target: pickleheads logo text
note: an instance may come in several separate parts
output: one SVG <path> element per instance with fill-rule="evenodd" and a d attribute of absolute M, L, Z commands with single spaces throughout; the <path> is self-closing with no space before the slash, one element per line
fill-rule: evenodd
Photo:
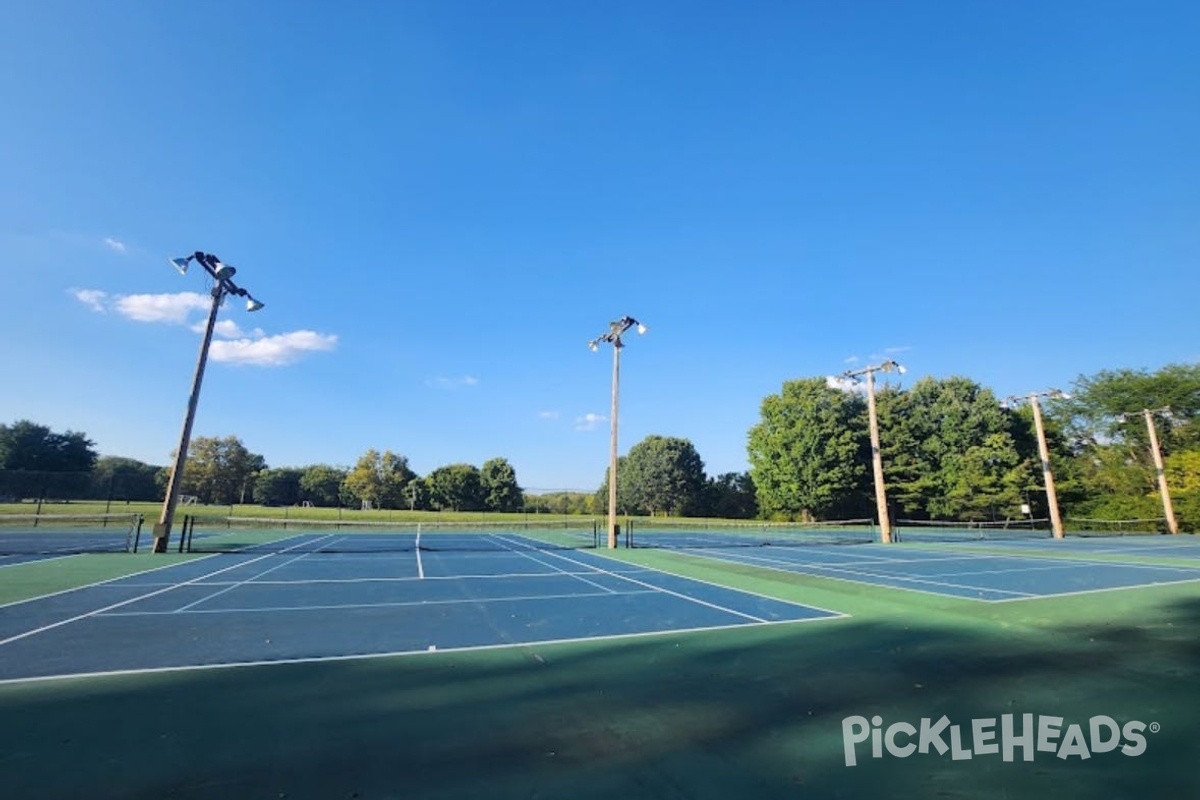
<path fill-rule="evenodd" d="M 1075 723 L 1064 725 L 1064 717 L 1028 714 L 1004 714 L 997 718 L 971 719 L 967 725 L 955 724 L 945 715 L 935 721 L 924 717 L 915 725 L 904 721 L 892 722 L 885 727 L 882 717 L 849 716 L 841 721 L 846 767 L 856 766 L 860 755 L 858 746 L 869 742 L 871 758 L 883 758 L 885 753 L 897 758 L 933 752 L 942 757 L 949 753 L 952 760 L 968 760 L 978 756 L 1000 756 L 1005 763 L 1014 761 L 1018 752 L 1023 761 L 1034 761 L 1037 754 L 1046 753 L 1065 760 L 1074 757 L 1085 760 L 1095 755 L 1116 751 L 1129 758 L 1145 753 L 1147 745 L 1146 732 L 1157 733 L 1160 725 L 1133 720 L 1121 724 L 1107 715 L 1092 716 L 1085 724 Z"/>

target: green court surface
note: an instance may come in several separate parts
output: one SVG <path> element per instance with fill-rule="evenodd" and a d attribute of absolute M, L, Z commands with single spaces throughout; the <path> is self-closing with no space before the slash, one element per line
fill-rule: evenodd
<path fill-rule="evenodd" d="M 1184 797 L 1200 795 L 1194 756 L 1200 736 L 1200 584 L 1186 583 L 994 604 L 771 570 L 673 552 L 618 551 L 616 559 L 850 615 L 821 622 L 322 662 L 142 673 L 0 684 L 0 784 L 12 798 L 493 798 L 803 798 Z M 846 766 L 843 719 L 881 717 L 882 727 L 945 715 L 970 738 L 972 721 L 1006 714 L 1058 717 L 1088 734 L 1092 716 L 1146 723 L 1144 753 L 1130 756 L 1115 750 L 1065 758 L 1039 751 L 1031 762 L 982 753 L 956 761 L 949 752 L 872 758 L 870 742 L 857 745 L 855 766 Z M 166 564 L 163 556 L 84 556 L 6 567 L 0 577 L 7 601 Z"/>

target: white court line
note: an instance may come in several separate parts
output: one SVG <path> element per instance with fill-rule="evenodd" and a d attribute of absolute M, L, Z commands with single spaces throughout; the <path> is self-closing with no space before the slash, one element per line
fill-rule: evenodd
<path fill-rule="evenodd" d="M 1147 584 L 1139 584 L 1124 586 L 1079 590 L 1048 595 L 1038 595 L 1027 597 L 1004 598 L 987 601 L 994 603 L 1007 603 L 1021 601 L 1093 594 L 1107 592 L 1124 591 L 1176 585 L 1200 581 L 1200 578 L 1171 581 L 1164 581 Z"/>
<path fill-rule="evenodd" d="M 0 610 L 13 606 L 45 599 L 86 589 L 99 587 L 112 588 L 118 587 L 107 587 L 108 584 L 134 577 L 199 562 L 216 557 L 217 554 L 211 554 L 187 561 L 175 562 L 106 579 L 32 597 L 0 604 Z M 153 584 L 174 586 L 179 584 L 173 582 L 169 584 Z"/>
<path fill-rule="evenodd" d="M 537 563 L 555 570 L 555 574 L 567 575 L 609 593 L 616 594 L 616 591 L 587 579 L 576 573 L 569 572 L 555 565 L 534 557 L 526 550 L 519 550 L 513 547 L 511 542 L 505 539 L 503 535 L 499 534 L 491 534 L 491 537 L 497 540 L 512 552 L 523 556 Z M 519 545 L 526 543 L 518 540 Z M 588 570 L 593 572 L 596 570 Z"/>
<path fill-rule="evenodd" d="M 254 580 L 255 585 L 268 586 L 302 586 L 328 584 L 387 583 L 403 583 L 421 581 L 418 577 L 363 577 L 359 578 L 326 578 L 275 580 Z M 423 580 L 433 581 L 480 580 L 522 578 L 556 578 L 566 575 L 574 576 L 586 574 L 596 574 L 594 568 L 584 573 L 577 573 L 566 571 L 527 573 L 497 573 L 477 574 L 427 575 Z M 150 588 L 176 585 L 176 582 L 149 582 L 145 583 L 131 583 L 109 588 Z M 194 585 L 219 587 L 239 583 L 236 581 L 202 581 Z M 644 568 L 627 570 L 627 574 L 642 574 L 656 571 Z"/>
<path fill-rule="evenodd" d="M 570 599 L 580 597 L 599 597 L 653 594 L 653 590 L 638 590 L 618 592 L 606 590 L 600 592 L 530 595 L 488 598 L 456 598 L 440 600 L 421 600 L 289 606 L 242 607 L 214 609 L 192 609 L 185 611 L 135 611 L 104 613 L 98 616 L 107 617 L 164 616 L 178 614 L 201 615 L 228 614 L 232 613 L 243 614 L 266 612 L 306 612 L 313 611 L 451 605 L 483 605 L 496 603 Z"/>
<path fill-rule="evenodd" d="M 728 608 L 661 587 L 657 587 L 652 584 L 626 577 L 618 573 L 596 567 L 598 572 L 670 595 L 695 603 L 761 623 L 767 623 L 768 620 Z M 592 566 L 555 552 L 547 551 L 547 555 L 562 559 L 578 566 Z M 662 573 L 668 575 L 672 573 Z"/>
<path fill-rule="evenodd" d="M 824 569 L 860 577 L 870 577 L 886 580 L 906 582 L 983 592 L 1032 597 L 1041 596 L 1019 591 L 989 588 L 972 585 L 964 585 L 928 579 L 903 577 L 876 573 L 861 569 L 829 567 L 817 567 L 813 565 L 806 569 Z M 818 574 L 804 569 L 788 569 L 789 566 L 794 568 L 801 566 L 791 562 L 780 562 L 765 558 L 745 557 L 761 561 L 769 568 L 790 572 L 797 572 L 815 577 L 833 577 Z M 714 557 L 714 560 L 728 560 L 753 566 L 761 566 L 751 561 L 741 561 L 737 559 L 722 559 Z M 930 593 L 947 596 L 943 593 L 930 591 Z M 859 580 L 859 584 L 872 582 Z M 889 587 L 887 588 L 909 588 L 907 587 Z"/>
<path fill-rule="evenodd" d="M 271 557 L 277 554 L 270 553 L 216 571 L 193 579 L 109 605 L 96 610 L 52 623 L 0 640 L 0 646 L 49 630 L 53 629 L 117 608 L 174 590 L 178 588 L 196 583 L 208 577 L 226 572 Z M 163 568 L 177 565 L 167 565 Z M 73 591 L 83 587 L 76 587 Z"/>
<path fill-rule="evenodd" d="M 176 609 L 173 613 L 185 612 L 202 603 L 240 587 L 256 578 L 287 566 L 309 555 L 312 551 L 307 551 L 247 578 L 237 582 L 233 582 L 221 589 Z M 328 534 L 321 538 L 327 539 L 334 534 Z M 320 542 L 320 538 L 311 541 Z"/>
<path fill-rule="evenodd" d="M 0 557 L 0 568 L 20 566 L 31 564 L 40 564 L 78 556 L 83 554 L 79 553 L 69 553 L 58 555 L 49 555 L 42 557 L 18 561 L 14 561 L 10 563 L 5 563 L 5 560 L 11 557 L 19 557 L 27 554 L 11 554 L 11 556 L 6 556 Z M 29 554 L 32 555 L 42 555 L 40 554 Z"/>
<path fill-rule="evenodd" d="M 391 651 L 381 653 L 325 656 L 233 662 L 217 664 L 190 665 L 104 671 L 19 678 L 0 679 L 0 685 L 39 683 L 53 681 L 147 675 L 152 674 L 217 670 L 253 667 L 267 667 L 367 660 L 406 657 L 436 657 L 440 655 L 545 646 L 580 644 L 720 631 L 744 628 L 744 622 L 721 625 L 593 636 L 443 648 L 436 651 L 421 650 Z M 803 619 L 766 621 L 765 625 L 789 625 L 825 621 L 837 617 L 811 617 Z"/>

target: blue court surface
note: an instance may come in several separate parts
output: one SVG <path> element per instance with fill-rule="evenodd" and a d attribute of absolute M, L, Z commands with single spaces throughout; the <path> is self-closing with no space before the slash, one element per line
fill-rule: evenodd
<path fill-rule="evenodd" d="M 488 538 L 495 550 L 433 552 L 319 553 L 306 546 L 283 552 L 213 555 L 97 584 L 0 607 L 0 681 L 102 673 L 401 654 L 830 619 L 842 614 L 713 585 L 617 561 L 591 552 L 542 550 L 517 535 Z"/>
<path fill-rule="evenodd" d="M 1136 561 L 1149 556 L 1200 558 L 1200 540 L 1193 537 L 1163 537 L 1087 538 L 1056 540 L 985 541 L 955 545 L 885 545 L 695 549 L 689 552 L 697 556 L 807 575 L 992 602 L 1020 600 L 1184 582 L 1200 581 L 1200 565 L 1167 566 Z M 1056 552 L 1072 558 L 1054 558 Z"/>

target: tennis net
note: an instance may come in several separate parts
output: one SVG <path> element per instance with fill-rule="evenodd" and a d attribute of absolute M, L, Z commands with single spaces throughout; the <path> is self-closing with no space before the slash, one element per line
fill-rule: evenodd
<path fill-rule="evenodd" d="M 878 541 L 878 530 L 871 519 L 830 521 L 803 523 L 737 522 L 708 523 L 700 520 L 683 520 L 674 521 L 628 521 L 624 536 L 626 546 L 637 548 L 691 549 L 746 547 L 866 544 Z"/>
<path fill-rule="evenodd" d="M 896 523 L 896 540 L 915 542 L 945 542 L 1016 539 L 1042 539 L 1052 536 L 1049 519 L 1028 519 L 993 521 L 952 521 L 899 519 Z"/>
<path fill-rule="evenodd" d="M 599 524 L 591 518 L 520 522 L 362 521 L 277 519 L 249 517 L 189 515 L 184 521 L 181 549 L 194 553 L 258 552 L 378 553 L 424 551 L 501 551 L 585 549 L 598 546 Z"/>
<path fill-rule="evenodd" d="M 0 555 L 97 553 L 102 552 L 131 552 L 134 548 L 143 520 L 141 514 L 129 513 L 111 514 L 0 514 Z"/>

